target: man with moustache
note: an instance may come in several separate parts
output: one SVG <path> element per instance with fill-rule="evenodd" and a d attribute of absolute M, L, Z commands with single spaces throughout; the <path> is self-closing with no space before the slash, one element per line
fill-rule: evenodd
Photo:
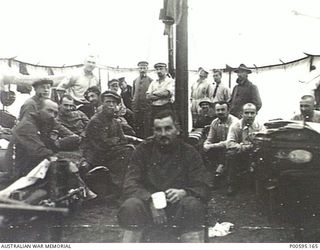
<path fill-rule="evenodd" d="M 226 166 L 225 161 L 225 157 L 227 145 L 227 136 L 229 131 L 229 127 L 233 124 L 239 119 L 229 113 L 229 108 L 227 102 L 221 101 L 215 104 L 215 111 L 217 118 L 212 121 L 208 135 L 205 141 L 203 146 L 204 156 L 205 161 L 207 164 L 210 171 L 214 173 L 215 179 L 218 180 L 217 178 L 221 176 Z"/>
<path fill-rule="evenodd" d="M 154 67 L 158 76 L 158 79 L 154 80 L 150 85 L 146 93 L 146 98 L 151 101 L 151 121 L 153 121 L 156 114 L 162 111 L 169 110 L 173 111 L 174 109 L 173 105 L 175 98 L 175 83 L 173 79 L 168 76 L 167 67 L 166 63 L 155 63 Z M 151 134 L 151 127 L 149 132 Z"/>
<path fill-rule="evenodd" d="M 30 113 L 34 113 L 38 111 L 39 107 L 40 104 L 43 99 L 49 98 L 50 92 L 50 90 L 53 84 L 52 80 L 45 79 L 41 79 L 33 82 L 32 86 L 33 86 L 35 92 L 34 96 L 26 100 L 24 104 L 21 106 L 19 116 L 19 120 L 22 120 L 23 117 L 30 114 Z"/>
<path fill-rule="evenodd" d="M 203 98 L 199 103 L 200 108 L 197 119 L 193 127 L 196 128 L 203 128 L 208 125 L 212 124 L 211 123 L 215 118 L 215 112 L 213 106 L 213 104 L 209 98 Z"/>
<path fill-rule="evenodd" d="M 64 93 L 71 95 L 74 100 L 76 105 L 79 105 L 87 102 L 84 96 L 85 91 L 90 87 L 95 86 L 97 86 L 100 90 L 99 81 L 95 75 L 93 73 L 94 68 L 95 70 L 97 60 L 95 56 L 91 55 L 85 59 L 84 64 L 83 70 L 81 74 L 68 77 L 64 78 L 58 85 L 57 88 L 56 88 L 61 97 Z"/>
<path fill-rule="evenodd" d="M 59 110 L 57 118 L 57 121 L 74 133 L 78 135 L 81 135 L 85 129 L 89 121 L 88 117 L 82 112 L 80 110 L 76 110 L 76 106 L 73 99 L 70 95 L 63 95 L 60 101 Z"/>
<path fill-rule="evenodd" d="M 42 160 L 51 158 L 57 152 L 63 149 L 66 145 L 66 143 L 75 144 L 79 144 L 80 138 L 69 130 L 60 125 L 59 127 L 55 121 L 55 119 L 58 113 L 58 104 L 49 99 L 41 100 L 37 111 L 23 117 L 23 118 L 13 130 L 12 137 L 6 153 L 6 159 L 12 173 L 11 177 L 20 177 L 25 175 L 41 162 Z"/>
<path fill-rule="evenodd" d="M 203 242 L 204 238 L 204 231 L 202 227 L 204 220 L 204 209 L 208 196 L 208 185 L 206 179 L 206 174 L 200 154 L 191 146 L 178 139 L 179 131 L 175 117 L 171 111 L 163 111 L 156 114 L 154 118 L 154 136 L 138 146 L 134 152 L 127 171 L 124 183 L 124 198 L 127 198 L 119 209 L 118 218 L 120 226 L 125 229 L 123 238 L 123 242 L 140 242 L 143 233 L 148 227 L 153 225 L 160 226 L 176 226 L 181 234 L 181 242 Z M 167 200 L 167 207 L 160 209 L 155 208 L 152 201 L 151 195 L 157 192 L 164 192 Z"/>
<path fill-rule="evenodd" d="M 252 84 L 248 79 L 248 74 L 252 73 L 252 71 L 243 64 L 239 64 L 241 65 L 234 71 L 236 72 L 238 76 L 237 81 L 235 81 L 239 84 L 235 86 L 232 92 L 230 102 L 229 100 L 230 108 L 230 113 L 240 119 L 241 117 L 242 109 L 243 105 L 247 103 L 251 103 L 255 105 L 256 106 L 256 110 L 259 111 L 262 105 L 261 99 L 260 96 L 259 91 L 256 85 Z"/>
<path fill-rule="evenodd" d="M 146 93 L 148 89 L 150 84 L 154 80 L 147 75 L 148 67 L 148 62 L 144 61 L 138 62 L 139 71 L 139 75 L 133 82 L 133 87 L 132 91 L 133 95 L 132 104 L 132 110 L 134 114 L 134 128 L 138 137 L 142 138 L 146 137 L 149 131 L 150 125 L 150 101 L 146 99 Z"/>
<path fill-rule="evenodd" d="M 295 115 L 292 119 L 293 120 L 309 122 L 313 122 L 320 123 L 320 111 L 315 110 L 315 100 L 313 96 L 311 95 L 305 95 L 301 97 L 300 104 L 300 114 Z"/>
<path fill-rule="evenodd" d="M 257 109 L 255 105 L 251 103 L 248 103 L 243 106 L 242 111 L 242 116 L 243 118 L 234 123 L 230 126 L 226 144 L 227 150 L 228 179 L 228 195 L 233 195 L 237 190 L 237 174 L 241 171 L 250 171 L 250 154 L 253 148 L 253 133 L 258 132 L 264 129 L 263 125 L 256 121 Z"/>
<path fill-rule="evenodd" d="M 121 101 L 121 97 L 115 92 L 107 90 L 101 96 L 102 109 L 92 117 L 87 126 L 85 132 L 85 137 L 83 140 L 81 147 L 85 161 L 83 161 L 81 165 L 83 169 L 80 171 L 85 172 L 97 166 L 104 166 L 108 168 L 113 182 L 118 190 L 112 190 L 117 192 L 122 189 L 122 185 L 125 171 L 127 167 L 130 156 L 133 150 L 133 146 L 128 144 L 121 127 L 121 124 L 115 119 L 117 108 Z"/>

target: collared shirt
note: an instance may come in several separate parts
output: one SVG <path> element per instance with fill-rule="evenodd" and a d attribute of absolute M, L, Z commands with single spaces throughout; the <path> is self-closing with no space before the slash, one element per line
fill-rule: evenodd
<path fill-rule="evenodd" d="M 227 134 L 228 136 L 229 129 L 231 125 L 238 121 L 238 118 L 230 114 L 229 114 L 227 119 L 224 123 L 218 118 L 212 121 L 209 132 L 207 138 L 204 143 L 210 145 L 219 143 L 219 144 L 222 148 L 226 148 Z"/>
<path fill-rule="evenodd" d="M 305 119 L 304 115 L 300 114 L 295 115 L 292 119 L 292 120 L 303 121 L 305 120 L 307 122 L 311 122 L 320 123 L 320 111 L 314 110 L 313 116 L 311 117 L 308 118 L 310 119 Z"/>
<path fill-rule="evenodd" d="M 255 104 L 257 111 L 259 111 L 262 105 L 261 99 L 260 96 L 259 91 L 256 85 L 252 84 L 249 80 L 245 80 L 242 84 L 239 84 L 235 86 L 232 92 L 231 98 L 230 101 L 230 113 L 239 118 L 244 104 L 251 103 Z"/>
<path fill-rule="evenodd" d="M 150 101 L 146 99 L 146 93 L 150 85 L 153 80 L 152 78 L 146 75 L 144 77 L 140 76 L 134 80 L 133 85 L 133 91 L 132 110 L 136 112 L 147 110 L 150 105 Z"/>
<path fill-rule="evenodd" d="M 83 69 L 82 74 L 78 75 L 64 78 L 59 84 L 57 87 L 57 90 L 64 90 L 70 95 L 71 95 L 74 100 L 79 102 L 82 103 L 87 103 L 87 101 L 84 97 L 84 94 L 86 90 L 90 87 L 95 86 L 99 86 L 99 82 L 97 78 L 92 73 L 90 74 L 85 73 Z"/>
<path fill-rule="evenodd" d="M 170 94 L 166 97 L 161 97 L 160 99 L 154 100 L 152 101 L 152 105 L 157 106 L 162 106 L 168 103 L 173 103 L 175 98 L 175 83 L 173 79 L 169 77 L 166 76 L 165 79 L 160 82 L 159 79 L 152 81 L 146 93 L 147 94 L 151 94 L 155 91 L 169 91 Z"/>
<path fill-rule="evenodd" d="M 230 89 L 221 83 L 218 84 L 218 88 L 217 85 L 217 83 L 212 83 L 213 89 L 213 94 L 215 91 L 216 86 L 217 88 L 217 89 L 215 97 L 211 96 L 210 97 L 212 100 L 212 102 L 216 102 L 223 101 L 227 102 L 229 101 L 231 96 L 231 92 Z"/>
<path fill-rule="evenodd" d="M 254 136 L 253 132 L 258 132 L 264 129 L 264 126 L 257 121 L 255 120 L 250 126 L 243 124 L 243 119 L 240 119 L 240 120 L 236 122 L 230 126 L 229 131 L 227 138 L 227 149 L 231 149 L 235 147 L 241 143 L 246 144 L 251 144 L 253 141 Z"/>

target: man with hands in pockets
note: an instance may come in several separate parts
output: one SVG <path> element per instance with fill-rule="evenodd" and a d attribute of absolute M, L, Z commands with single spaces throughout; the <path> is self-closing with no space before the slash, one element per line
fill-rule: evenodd
<path fill-rule="evenodd" d="M 144 231 L 150 226 L 176 226 L 180 233 L 182 242 L 203 242 L 204 238 L 204 232 L 203 228 L 205 213 L 205 204 L 208 197 L 208 186 L 207 175 L 200 154 L 190 145 L 186 144 L 177 138 L 180 132 L 177 126 L 175 117 L 171 111 L 163 111 L 154 116 L 154 135 L 149 139 L 138 146 L 134 152 L 125 177 L 123 192 L 126 199 L 119 209 L 118 218 L 120 226 L 125 229 L 123 238 L 123 242 L 140 242 Z"/>

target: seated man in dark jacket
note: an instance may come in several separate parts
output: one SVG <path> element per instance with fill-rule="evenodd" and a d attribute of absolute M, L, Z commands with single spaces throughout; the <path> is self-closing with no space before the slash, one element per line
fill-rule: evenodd
<path fill-rule="evenodd" d="M 24 116 L 23 118 L 13 130 L 12 137 L 6 153 L 6 160 L 12 171 L 12 177 L 19 177 L 23 176 L 29 172 L 43 160 L 47 158 L 48 159 L 54 155 L 58 151 L 72 144 L 79 144 L 80 137 L 76 135 L 55 121 L 58 111 L 58 104 L 49 99 L 45 99 L 39 102 L 39 110 L 34 113 L 31 112 L 28 116 Z"/>
<path fill-rule="evenodd" d="M 124 186 L 124 195 L 126 199 L 119 210 L 118 218 L 120 226 L 126 229 L 124 235 L 123 242 L 139 242 L 146 227 L 153 224 L 160 225 L 177 225 L 181 233 L 181 240 L 184 242 L 203 242 L 204 233 L 202 227 L 205 215 L 205 202 L 207 199 L 207 190 L 208 184 L 204 166 L 200 155 L 193 147 L 177 139 L 179 132 L 174 116 L 170 111 L 164 111 L 157 114 L 154 119 L 154 137 L 138 146 L 134 152 L 127 171 Z M 151 197 L 152 193 L 163 192 L 169 205 L 161 209 L 155 207 Z"/>
<path fill-rule="evenodd" d="M 128 163 L 131 154 L 134 149 L 132 145 L 128 144 L 121 127 L 121 124 L 115 119 L 117 110 L 117 105 L 119 105 L 121 98 L 118 94 L 112 91 L 106 91 L 101 94 L 102 110 L 97 113 L 92 117 L 87 126 L 85 132 L 85 137 L 81 146 L 85 160 L 86 161 L 82 164 L 83 168 L 82 171 L 85 172 L 97 166 L 104 166 L 108 168 L 113 182 L 119 190 L 121 190 L 124 176 Z"/>

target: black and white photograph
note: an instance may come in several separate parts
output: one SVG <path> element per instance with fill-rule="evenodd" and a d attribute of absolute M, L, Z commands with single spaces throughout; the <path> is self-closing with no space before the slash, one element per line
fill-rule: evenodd
<path fill-rule="evenodd" d="M 201 247 L 248 247 L 238 243 L 255 243 L 251 247 L 267 247 L 273 243 L 280 248 L 317 249 L 320 236 L 320 37 L 320 3 L 316 0 L 294 0 L 290 1 L 270 0 L 77 0 L 1 0 L 0 5 L 1 36 L 0 43 L 0 248 L 59 248 L 108 247 L 104 243 L 114 243 L 112 247 L 143 247 L 147 244 L 129 245 L 120 243 L 157 243 L 150 246 L 162 247 L 162 243 L 201 243 Z M 185 244 L 175 244 L 175 248 Z"/>

